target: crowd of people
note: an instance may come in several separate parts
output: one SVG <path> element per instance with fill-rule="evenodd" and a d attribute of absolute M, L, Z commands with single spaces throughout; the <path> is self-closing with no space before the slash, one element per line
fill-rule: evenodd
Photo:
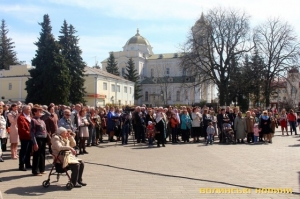
<path fill-rule="evenodd" d="M 70 150 L 75 163 L 70 163 L 72 168 L 72 182 L 76 188 L 87 185 L 82 180 L 84 162 L 76 156 L 88 154 L 87 147 L 96 146 L 104 142 L 106 135 L 108 142 L 119 142 L 127 146 L 129 134 L 133 136 L 133 140 L 138 143 L 146 143 L 150 146 L 165 147 L 168 142 L 173 144 L 194 142 L 192 143 L 203 142 L 207 145 L 215 142 L 216 138 L 222 143 L 254 143 L 263 142 L 272 144 L 276 126 L 281 125 L 282 135 L 289 134 L 286 126 L 290 125 L 290 135 L 293 131 L 297 136 L 297 126 L 300 122 L 300 118 L 291 109 L 288 114 L 284 109 L 276 116 L 272 111 L 260 111 L 260 109 L 250 109 L 244 114 L 236 107 L 219 108 L 215 111 L 212 107 L 175 107 L 169 106 L 168 108 L 139 106 L 135 107 L 92 107 L 79 104 L 70 106 L 50 104 L 49 106 L 43 105 L 23 104 L 19 102 L 15 104 L 5 104 L 0 101 L 0 162 L 3 162 L 2 153 L 7 151 L 8 137 L 10 142 L 11 159 L 19 160 L 19 170 L 24 171 L 31 169 L 33 175 L 38 176 L 45 174 L 45 166 L 46 148 L 52 154 L 57 156 L 60 150 Z M 18 144 L 20 144 L 20 149 L 18 154 Z"/>

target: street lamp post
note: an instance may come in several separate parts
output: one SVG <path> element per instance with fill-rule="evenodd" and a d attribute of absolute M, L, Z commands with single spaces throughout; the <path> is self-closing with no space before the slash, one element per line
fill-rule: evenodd
<path fill-rule="evenodd" d="M 163 101 L 163 105 L 165 105 L 164 100 L 164 94 L 162 90 L 160 95 L 161 97 L 161 98 Z"/>

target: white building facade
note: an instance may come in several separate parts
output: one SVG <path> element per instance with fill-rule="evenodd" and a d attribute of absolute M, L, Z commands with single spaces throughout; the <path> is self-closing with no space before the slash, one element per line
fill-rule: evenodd
<path fill-rule="evenodd" d="M 123 47 L 123 51 L 112 52 L 118 64 L 119 71 L 121 76 L 124 76 L 126 69 L 126 65 L 130 57 L 134 61 L 136 69 L 140 76 L 140 80 L 142 87 L 142 98 L 135 102 L 137 104 L 162 105 L 185 104 L 190 105 L 194 103 L 200 103 L 200 101 L 204 100 L 209 103 L 213 101 L 215 93 L 215 86 L 212 84 L 194 86 L 195 79 L 190 77 L 182 71 L 180 64 L 181 60 L 180 59 L 181 53 L 176 53 L 154 54 L 151 46 L 147 39 L 146 39 L 140 35 L 139 31 L 138 29 L 136 35 L 130 38 Z M 106 70 L 107 63 L 107 59 L 101 62 L 102 66 L 102 70 Z"/>

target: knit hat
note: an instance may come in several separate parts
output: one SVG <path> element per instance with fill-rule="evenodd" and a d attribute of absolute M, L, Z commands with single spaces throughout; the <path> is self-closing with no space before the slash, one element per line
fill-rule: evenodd
<path fill-rule="evenodd" d="M 151 125 L 152 123 L 152 121 L 148 121 L 148 125 Z"/>
<path fill-rule="evenodd" d="M 65 132 L 68 130 L 63 127 L 59 127 L 56 132 L 57 135 L 61 135 L 61 133 Z"/>

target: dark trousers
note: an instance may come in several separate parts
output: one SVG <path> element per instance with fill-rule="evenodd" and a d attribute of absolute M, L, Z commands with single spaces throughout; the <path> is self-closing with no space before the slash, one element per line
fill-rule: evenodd
<path fill-rule="evenodd" d="M 249 132 L 248 134 L 247 132 L 247 142 L 250 143 L 250 141 L 254 142 L 254 133 L 253 132 Z"/>
<path fill-rule="evenodd" d="M 38 147 L 39 147 L 37 151 L 34 151 L 33 155 L 32 168 L 32 173 L 34 174 L 41 173 L 45 171 L 45 154 L 46 142 L 46 138 L 36 138 L 36 140 Z"/>
<path fill-rule="evenodd" d="M 177 128 L 172 128 L 172 143 L 176 143 L 177 141 Z"/>
<path fill-rule="evenodd" d="M 185 141 L 189 142 L 189 129 L 181 129 L 182 135 L 182 141 Z"/>
<path fill-rule="evenodd" d="M 161 143 L 163 147 L 165 144 L 165 139 L 164 132 L 163 131 L 159 131 L 159 133 L 157 135 L 157 146 L 160 146 Z"/>
<path fill-rule="evenodd" d="M 31 166 L 30 161 L 30 154 L 32 150 L 32 141 L 30 140 L 20 140 L 21 144 L 21 147 L 19 153 L 19 168 L 24 168 L 24 164 L 26 168 Z"/>
<path fill-rule="evenodd" d="M 84 168 L 84 163 L 83 161 L 79 161 L 79 164 L 69 164 L 68 166 L 72 172 L 71 175 L 71 181 L 73 184 L 74 185 L 78 182 L 82 182 L 82 176 Z"/>
<path fill-rule="evenodd" d="M 293 131 L 295 131 L 295 135 L 297 135 L 296 121 L 291 121 L 289 122 L 290 126 L 290 129 L 291 135 Z"/>
<path fill-rule="evenodd" d="M 145 130 L 144 126 L 136 126 L 136 130 L 135 128 L 136 132 L 136 135 L 137 143 L 141 143 L 140 142 L 142 138 L 142 142 L 145 142 Z"/>
<path fill-rule="evenodd" d="M 129 127 L 129 124 L 126 124 L 122 126 L 122 144 L 127 144 L 128 142 Z"/>
<path fill-rule="evenodd" d="M 0 146 L 3 152 L 7 151 L 7 138 L 0 138 L 1 140 L 1 146 Z"/>

